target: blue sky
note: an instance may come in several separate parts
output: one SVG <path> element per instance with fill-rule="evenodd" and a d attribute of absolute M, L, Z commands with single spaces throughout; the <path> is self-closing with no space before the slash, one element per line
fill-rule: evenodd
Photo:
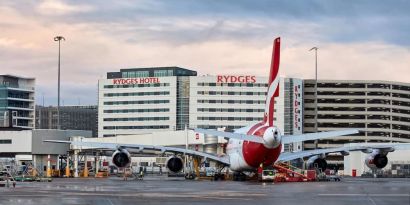
<path fill-rule="evenodd" d="M 62 46 L 62 98 L 65 104 L 95 104 L 97 100 L 97 79 L 105 77 L 107 71 L 115 71 L 125 67 L 164 66 L 179 66 L 197 70 L 201 74 L 219 74 L 234 73 L 238 74 L 267 75 L 273 39 L 278 36 L 282 37 L 282 49 L 280 75 L 285 76 L 303 78 L 314 78 L 314 53 L 307 51 L 314 46 L 319 47 L 319 78 L 332 79 L 351 79 L 384 80 L 410 82 L 410 1 L 297 1 L 280 1 L 208 0 L 196 1 L 192 0 L 180 1 L 173 0 L 155 1 L 79 1 L 48 0 L 42 1 L 0 1 L 0 73 L 4 73 L 35 77 L 37 81 L 37 103 L 42 104 L 42 95 L 45 95 L 45 104 L 56 104 L 57 46 L 52 37 L 62 34 L 67 39 Z"/>

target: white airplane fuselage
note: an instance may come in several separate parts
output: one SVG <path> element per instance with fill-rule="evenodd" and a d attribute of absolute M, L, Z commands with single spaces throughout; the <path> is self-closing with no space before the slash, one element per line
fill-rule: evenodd
<path fill-rule="evenodd" d="M 265 165 L 272 165 L 278 158 L 280 154 L 281 150 L 281 145 L 275 148 L 267 148 L 265 145 L 242 140 L 230 138 L 228 142 L 226 149 L 226 154 L 228 155 L 230 162 L 230 168 L 232 171 L 236 171 L 240 172 L 245 171 L 253 171 L 258 168 L 261 164 Z M 241 128 L 235 131 L 235 133 L 246 134 L 251 134 L 257 136 L 263 137 L 264 131 L 270 126 L 267 126 L 262 122 L 245 127 Z"/>

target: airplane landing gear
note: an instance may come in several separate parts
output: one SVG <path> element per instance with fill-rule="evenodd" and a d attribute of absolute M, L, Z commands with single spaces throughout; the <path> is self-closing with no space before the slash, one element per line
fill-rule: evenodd
<path fill-rule="evenodd" d="M 245 181 L 246 179 L 246 175 L 240 172 L 234 172 L 233 175 L 233 181 Z"/>
<path fill-rule="evenodd" d="M 185 179 L 194 180 L 196 177 L 197 176 L 193 173 L 186 173 L 185 175 Z"/>

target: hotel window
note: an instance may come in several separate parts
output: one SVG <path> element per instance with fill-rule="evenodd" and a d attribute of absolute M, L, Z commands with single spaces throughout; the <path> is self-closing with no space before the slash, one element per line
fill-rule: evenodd
<path fill-rule="evenodd" d="M 127 96 L 142 96 L 159 95 L 169 95 L 169 91 L 162 91 L 158 92 L 140 92 L 124 93 L 106 93 L 105 92 L 104 97 L 110 97 Z"/>
<path fill-rule="evenodd" d="M 106 130 L 112 130 L 129 129 L 168 129 L 169 127 L 169 125 L 149 125 L 147 126 L 104 126 L 103 129 Z"/>
<path fill-rule="evenodd" d="M 136 77 L 135 74 L 137 73 L 133 72 L 128 72 L 128 77 L 131 78 L 135 78 Z"/>
<path fill-rule="evenodd" d="M 173 70 L 155 70 L 154 72 L 154 76 L 157 77 L 168 76 L 172 76 L 173 74 Z"/>
<path fill-rule="evenodd" d="M 169 117 L 137 117 L 133 118 L 104 118 L 104 121 L 164 121 L 169 120 Z"/>
<path fill-rule="evenodd" d="M 0 144 L 12 144 L 12 140 L 10 139 L 0 139 Z"/>
<path fill-rule="evenodd" d="M 104 105 L 120 105 L 137 104 L 161 104 L 168 103 L 171 101 L 167 100 L 145 100 L 140 101 L 110 101 L 104 102 Z"/>
<path fill-rule="evenodd" d="M 134 76 L 137 77 L 149 77 L 149 71 L 139 71 L 135 72 Z"/>

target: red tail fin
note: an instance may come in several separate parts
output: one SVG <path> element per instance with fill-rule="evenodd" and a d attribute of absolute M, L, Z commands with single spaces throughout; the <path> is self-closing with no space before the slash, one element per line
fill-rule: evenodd
<path fill-rule="evenodd" d="M 269 81 L 269 85 L 274 81 L 278 74 L 279 69 L 280 57 L 280 38 L 276 38 L 274 41 L 272 54 L 270 72 Z"/>
<path fill-rule="evenodd" d="M 280 59 L 280 38 L 277 38 L 274 40 L 273 47 L 271 63 L 269 79 L 268 84 L 269 85 L 266 100 L 264 119 L 264 122 L 271 126 L 273 125 L 274 103 L 274 97 L 280 96 L 279 95 L 279 80 L 278 75 Z"/>

